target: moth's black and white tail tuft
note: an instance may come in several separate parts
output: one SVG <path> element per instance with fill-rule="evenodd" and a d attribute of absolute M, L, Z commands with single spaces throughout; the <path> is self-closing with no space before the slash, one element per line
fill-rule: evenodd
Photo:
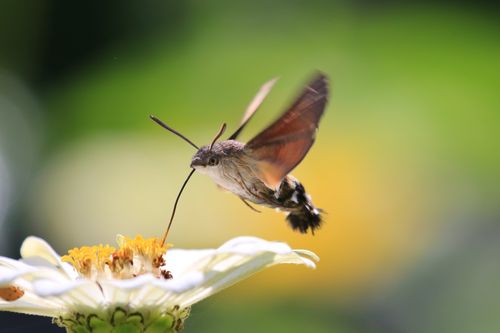
<path fill-rule="evenodd" d="M 294 189 L 291 200 L 298 204 L 299 206 L 290 211 L 286 218 L 293 230 L 303 233 L 307 233 L 310 229 L 313 236 L 315 231 L 322 226 L 321 210 L 316 208 L 313 204 L 310 197 L 306 192 L 302 184 L 296 180 L 294 182 Z"/>
<path fill-rule="evenodd" d="M 293 229 L 302 233 L 307 233 L 309 229 L 310 229 L 313 236 L 315 231 L 321 227 L 322 223 L 321 215 L 319 210 L 308 204 L 304 204 L 304 205 L 300 210 L 289 213 L 286 218 L 289 224 Z"/>

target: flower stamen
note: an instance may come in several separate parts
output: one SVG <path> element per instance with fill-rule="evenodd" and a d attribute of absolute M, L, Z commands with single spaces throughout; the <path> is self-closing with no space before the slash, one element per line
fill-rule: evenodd
<path fill-rule="evenodd" d="M 96 280 L 102 277 L 109 278 L 126 279 L 147 273 L 151 273 L 158 277 L 171 278 L 170 274 L 164 270 L 165 262 L 163 256 L 171 245 L 170 244 L 162 245 L 159 239 L 155 238 L 148 238 L 146 239 L 139 235 L 134 239 L 119 235 L 117 236 L 118 249 L 108 245 L 86 246 L 69 250 L 67 255 L 63 256 L 62 260 L 71 264 L 79 273 L 88 278 Z"/>
<path fill-rule="evenodd" d="M 66 262 L 68 262 L 80 273 L 86 277 L 89 278 L 95 279 L 98 275 L 106 272 L 106 268 L 111 262 L 111 256 L 116 250 L 115 248 L 108 245 L 103 245 L 101 244 L 96 246 L 85 246 L 78 248 L 74 248 L 68 251 L 68 255 L 63 256 L 61 259 Z"/>

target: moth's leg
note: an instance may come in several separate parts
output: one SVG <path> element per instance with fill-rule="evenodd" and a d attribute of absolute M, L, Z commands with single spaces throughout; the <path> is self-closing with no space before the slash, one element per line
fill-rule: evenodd
<path fill-rule="evenodd" d="M 243 177 L 239 171 L 237 170 L 239 178 L 240 179 L 236 179 L 236 177 L 234 180 L 239 183 L 242 188 L 250 195 L 255 196 L 257 196 L 257 194 L 252 191 L 251 190 L 246 184 Z"/>
<path fill-rule="evenodd" d="M 252 210 L 256 212 L 260 213 L 262 212 L 258 210 L 247 202 L 246 200 L 240 197 L 241 201 Z"/>

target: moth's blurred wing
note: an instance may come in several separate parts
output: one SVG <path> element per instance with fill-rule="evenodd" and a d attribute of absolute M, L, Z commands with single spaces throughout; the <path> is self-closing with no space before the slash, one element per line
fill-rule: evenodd
<path fill-rule="evenodd" d="M 238 139 L 237 138 L 248 122 L 254 114 L 270 91 L 277 80 L 277 78 L 274 78 L 263 85 L 248 106 L 240 123 L 239 128 L 227 139 L 232 140 Z"/>
<path fill-rule="evenodd" d="M 255 162 L 255 171 L 259 178 L 269 187 L 274 189 L 278 187 L 284 177 L 303 159 L 314 142 L 317 128 L 326 106 L 328 94 L 328 84 L 326 76 L 320 72 L 310 83 L 291 107 L 272 124 L 247 143 L 244 150 Z"/>

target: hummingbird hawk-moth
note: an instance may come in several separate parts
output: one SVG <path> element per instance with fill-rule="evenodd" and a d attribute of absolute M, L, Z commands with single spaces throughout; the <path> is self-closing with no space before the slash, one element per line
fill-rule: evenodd
<path fill-rule="evenodd" d="M 324 74 L 318 73 L 304 89 L 292 105 L 276 120 L 247 143 L 237 141 L 238 136 L 247 124 L 275 83 L 276 79 L 270 81 L 263 85 L 248 107 L 237 130 L 226 140 L 217 142 L 224 132 L 227 124 L 222 126 L 210 145 L 200 147 L 153 116 L 150 117 L 161 126 L 179 136 L 198 150 L 191 160 L 191 172 L 185 181 L 177 197 L 165 238 L 171 225 L 179 198 L 189 179 L 195 171 L 208 175 L 219 187 L 235 194 L 252 209 L 256 210 L 248 202 L 273 208 L 286 212 L 286 218 L 292 229 L 302 233 L 313 232 L 319 228 L 322 221 L 319 209 L 314 206 L 303 185 L 289 173 L 302 161 L 314 142 L 319 122 L 325 110 L 329 92 L 327 78 Z"/>

